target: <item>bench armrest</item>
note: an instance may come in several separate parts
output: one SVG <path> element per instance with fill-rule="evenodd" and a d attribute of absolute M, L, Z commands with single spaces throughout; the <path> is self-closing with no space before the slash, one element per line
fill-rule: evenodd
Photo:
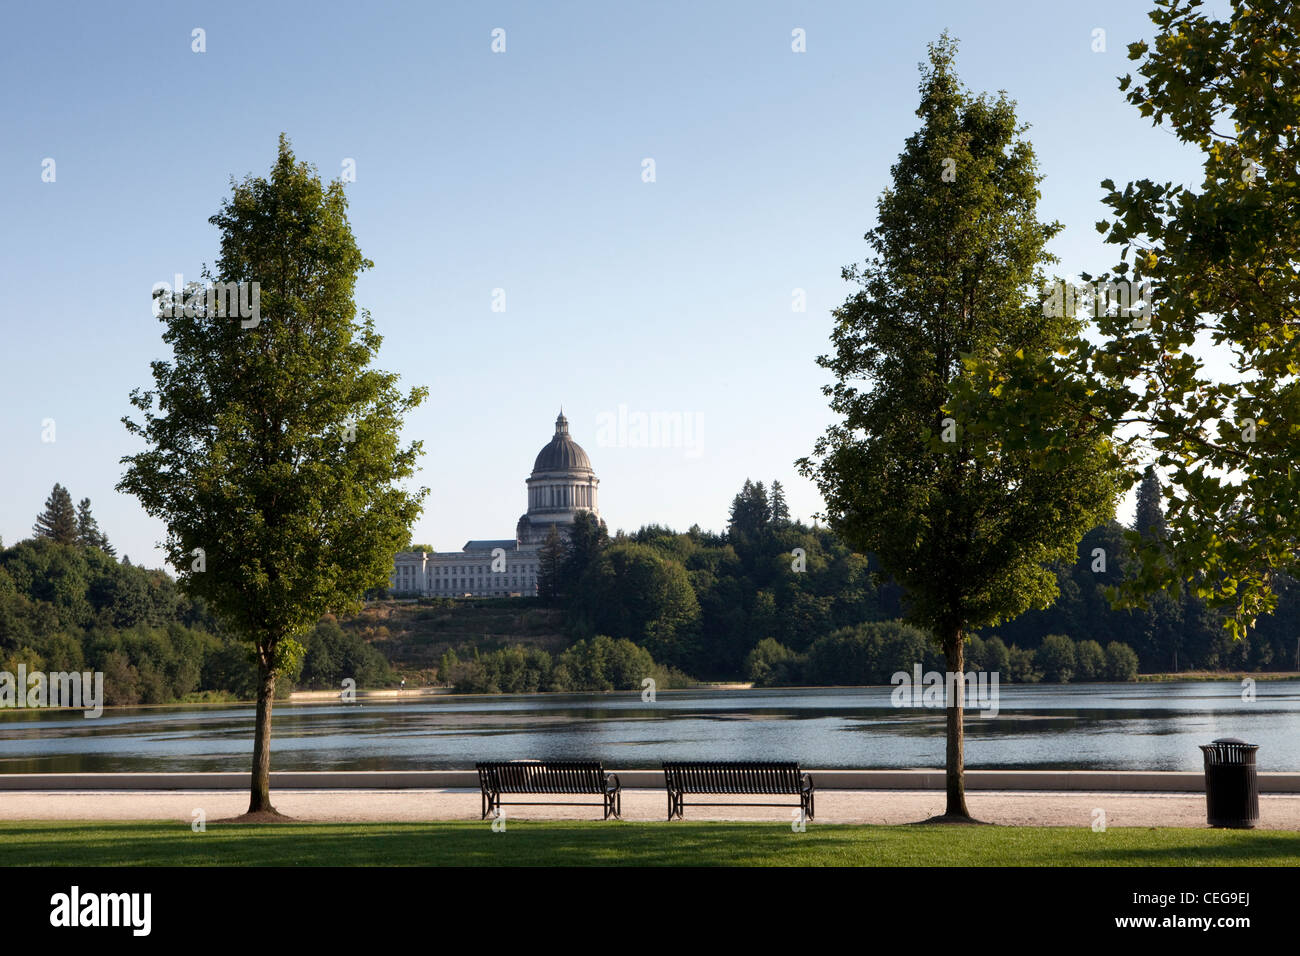
<path fill-rule="evenodd" d="M 811 775 L 807 773 L 802 773 L 802 792 L 807 793 L 813 793 L 815 789 Z"/>
<path fill-rule="evenodd" d="M 617 774 L 613 773 L 606 773 L 605 786 L 606 793 L 613 793 L 618 792 L 621 788 L 621 784 Z"/>

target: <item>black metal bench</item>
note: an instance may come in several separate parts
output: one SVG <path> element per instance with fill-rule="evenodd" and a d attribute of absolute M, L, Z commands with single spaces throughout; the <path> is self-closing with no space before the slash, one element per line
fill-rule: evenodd
<path fill-rule="evenodd" d="M 605 772 L 600 762 L 565 761 L 510 761 L 506 762 L 480 762 L 476 764 L 482 796 L 482 818 L 485 819 L 503 805 L 596 805 L 590 802 L 556 801 L 502 801 L 502 795 L 600 795 L 605 818 L 621 816 L 621 790 L 618 775 Z"/>
<path fill-rule="evenodd" d="M 668 819 L 682 818 L 686 795 L 706 794 L 715 795 L 782 795 L 799 796 L 798 806 L 808 820 L 814 817 L 814 788 L 811 776 L 801 771 L 798 762 L 664 762 L 663 767 L 668 799 Z M 769 803 L 753 802 L 741 803 L 707 802 L 690 804 L 700 806 L 796 806 L 790 803 Z"/>

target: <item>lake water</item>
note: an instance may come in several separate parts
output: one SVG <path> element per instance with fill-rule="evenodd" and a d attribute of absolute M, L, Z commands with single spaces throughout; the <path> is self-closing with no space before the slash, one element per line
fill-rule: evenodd
<path fill-rule="evenodd" d="M 944 723 L 942 710 L 892 707 L 889 687 L 660 692 L 655 703 L 643 703 L 639 693 L 433 698 L 373 703 L 277 703 L 274 716 L 273 770 L 360 770 L 471 769 L 476 759 L 597 758 L 614 768 L 653 768 L 666 759 L 791 759 L 811 768 L 941 768 L 944 763 Z M 1237 681 L 1151 684 L 1022 685 L 1000 687 L 1000 713 L 990 720 L 968 710 L 966 758 L 970 768 L 1200 770 L 1199 745 L 1220 737 L 1237 737 L 1259 745 L 1260 770 L 1300 771 L 1300 680 L 1256 683 L 1256 700 L 1243 702 Z M 244 705 L 110 710 L 97 719 L 50 711 L 0 710 L 0 772 L 246 771 L 251 759 L 254 708 Z"/>

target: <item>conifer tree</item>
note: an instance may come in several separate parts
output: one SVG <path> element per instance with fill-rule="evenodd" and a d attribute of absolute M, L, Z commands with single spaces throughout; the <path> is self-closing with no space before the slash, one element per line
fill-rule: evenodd
<path fill-rule="evenodd" d="M 33 529 L 34 535 L 39 538 L 48 538 L 60 544 L 73 544 L 77 542 L 78 536 L 77 514 L 70 494 L 67 489 L 57 482 L 45 504 L 44 510 L 39 514 Z"/>
<path fill-rule="evenodd" d="M 77 534 L 78 540 L 83 546 L 97 548 L 112 556 L 116 553 L 99 526 L 91 511 L 91 503 L 89 498 L 83 498 L 78 505 L 77 514 Z"/>
<path fill-rule="evenodd" d="M 1153 466 L 1148 466 L 1137 492 L 1135 517 L 1133 529 L 1148 540 L 1164 540 L 1168 534 L 1168 527 L 1163 508 L 1161 486 Z"/>

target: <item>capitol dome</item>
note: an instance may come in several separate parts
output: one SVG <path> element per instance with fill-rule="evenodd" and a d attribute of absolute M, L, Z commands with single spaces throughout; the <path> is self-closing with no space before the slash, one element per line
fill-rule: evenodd
<path fill-rule="evenodd" d="M 537 455 L 533 469 L 534 474 L 545 472 L 592 472 L 591 463 L 586 453 L 569 435 L 567 420 L 561 411 L 556 421 L 556 430 L 552 439 Z"/>
<path fill-rule="evenodd" d="M 588 455 L 570 436 L 568 422 L 561 410 L 556 420 L 554 436 L 536 457 L 532 473 L 526 481 L 528 492 L 528 510 L 519 520 L 516 531 L 516 539 L 521 546 L 540 545 L 553 527 L 562 534 L 567 534 L 578 514 L 585 511 L 599 517 L 597 500 L 599 480 L 595 475 Z"/>

